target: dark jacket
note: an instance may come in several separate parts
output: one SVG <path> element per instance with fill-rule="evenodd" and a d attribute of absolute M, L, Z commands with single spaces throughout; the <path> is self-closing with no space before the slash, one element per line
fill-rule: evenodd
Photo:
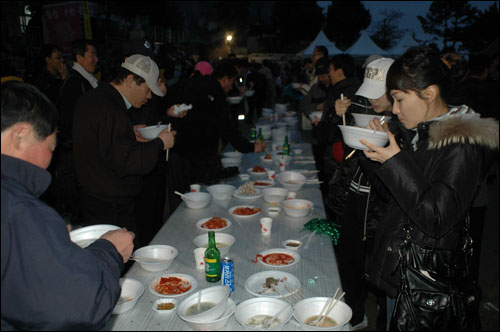
<path fill-rule="evenodd" d="M 163 149 L 163 142 L 158 138 L 146 143 L 137 142 L 124 100 L 118 90 L 107 83 L 89 92 L 79 100 L 75 108 L 73 128 L 73 151 L 77 176 L 84 190 L 93 197 L 107 201 L 120 202 L 137 196 L 142 188 L 142 176 L 150 172 L 156 165 L 158 156 Z"/>
<path fill-rule="evenodd" d="M 61 79 L 59 75 L 55 75 L 46 69 L 44 66 L 35 79 L 32 84 L 36 86 L 42 92 L 50 99 L 55 106 L 58 99 L 60 89 L 64 81 Z"/>
<path fill-rule="evenodd" d="M 87 92 L 93 89 L 92 85 L 77 71 L 73 69 L 71 69 L 61 87 L 56 105 L 60 115 L 58 129 L 58 145 L 66 147 L 71 147 L 72 143 L 72 129 L 73 117 L 75 106 L 79 98 Z"/>
<path fill-rule="evenodd" d="M 343 123 L 342 117 L 338 116 L 335 111 L 335 101 L 341 98 L 341 94 L 352 100 L 354 97 L 361 84 L 358 78 L 352 77 L 351 78 L 347 78 L 337 83 L 330 87 L 329 96 L 325 101 L 321 120 L 318 124 L 318 139 L 320 143 L 329 144 L 341 140 L 342 136 L 338 125 Z"/>
<path fill-rule="evenodd" d="M 465 221 L 475 193 L 490 162 L 489 158 L 495 157 L 492 151 L 498 149 L 498 123 L 490 119 L 480 119 L 473 115 L 465 114 L 419 124 L 417 128 L 418 140 L 416 144 L 416 150 L 412 148 L 412 135 L 394 118 L 390 123 L 390 128 L 403 150 L 376 168 L 371 179 L 372 187 L 377 183 L 385 188 L 390 194 L 391 198 L 385 215 L 377 230 L 373 251 L 369 261 L 367 278 L 391 297 L 396 296 L 400 280 L 398 269 L 398 251 L 406 235 L 403 226 L 409 222 L 412 228 L 411 237 L 414 242 L 434 249 L 434 254 L 425 266 L 430 274 L 436 278 L 457 277 L 463 273 L 465 257 L 459 255 L 459 250 L 464 244 L 464 231 Z"/>
<path fill-rule="evenodd" d="M 320 104 L 325 101 L 328 96 L 328 88 L 322 83 L 318 81 L 317 83 L 312 86 L 305 97 L 299 105 L 299 109 L 304 115 L 308 117 L 311 112 L 317 111 L 316 107 Z"/>
<path fill-rule="evenodd" d="M 64 221 L 58 213 L 38 198 L 47 188 L 51 180 L 50 174 L 45 170 L 25 161 L 2 154 L 1 159 L 1 286 L 1 299 L 2 304 L 1 325 L 2 330 L 93 330 L 102 328 L 108 320 L 120 294 L 119 279 L 124 260 L 108 240 L 98 240 L 84 250 L 71 241 Z"/>
<path fill-rule="evenodd" d="M 192 167 L 192 172 L 205 173 L 212 171 L 220 164 L 220 158 L 218 154 L 219 142 L 221 138 L 230 143 L 239 151 L 243 153 L 254 152 L 254 145 L 244 138 L 234 124 L 231 118 L 225 93 L 218 81 L 210 76 L 203 76 L 188 80 L 179 90 L 178 96 L 170 101 L 175 104 L 185 103 L 193 106 L 184 118 L 173 120 L 173 127 L 177 132 L 174 150 L 189 161 Z"/>

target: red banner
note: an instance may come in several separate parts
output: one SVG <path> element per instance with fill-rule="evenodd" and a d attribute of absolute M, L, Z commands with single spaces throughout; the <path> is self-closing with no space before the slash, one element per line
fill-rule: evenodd
<path fill-rule="evenodd" d="M 44 7 L 48 30 L 51 42 L 61 48 L 65 54 L 71 52 L 70 46 L 72 41 L 83 37 L 83 31 L 81 15 L 81 2 L 64 2 L 62 3 L 46 5 Z"/>

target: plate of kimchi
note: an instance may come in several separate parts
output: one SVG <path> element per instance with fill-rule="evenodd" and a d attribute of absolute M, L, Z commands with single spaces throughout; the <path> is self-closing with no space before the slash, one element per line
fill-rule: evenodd
<path fill-rule="evenodd" d="M 232 223 L 229 219 L 221 217 L 213 216 L 215 217 L 210 217 L 199 220 L 196 224 L 196 228 L 207 231 L 221 231 L 226 229 L 230 227 Z"/>
<path fill-rule="evenodd" d="M 248 168 L 247 171 L 248 172 L 253 175 L 256 176 L 263 176 L 267 175 L 267 171 L 270 169 L 268 169 L 257 165 L 252 168 Z"/>
<path fill-rule="evenodd" d="M 241 206 L 235 206 L 229 209 L 228 212 L 233 216 L 244 219 L 247 218 L 251 218 L 260 214 L 262 210 L 260 208 L 253 206 L 243 205 L 239 205 Z"/>
<path fill-rule="evenodd" d="M 196 279 L 190 275 L 184 274 L 169 274 L 154 279 L 150 284 L 150 291 L 155 295 L 162 297 L 177 297 L 185 295 L 192 292 L 196 288 L 198 284 Z"/>
<path fill-rule="evenodd" d="M 276 248 L 274 249 L 270 249 L 263 251 L 257 255 L 255 260 L 251 261 L 255 263 L 259 262 L 265 266 L 274 268 L 287 267 L 297 264 L 300 260 L 300 255 L 295 251 L 290 250 L 281 248 Z"/>

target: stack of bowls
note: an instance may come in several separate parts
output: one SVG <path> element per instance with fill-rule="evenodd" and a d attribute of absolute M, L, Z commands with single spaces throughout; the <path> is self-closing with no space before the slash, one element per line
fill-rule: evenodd
<path fill-rule="evenodd" d="M 264 139 L 266 140 L 270 139 L 272 134 L 271 129 L 271 125 L 269 124 L 257 124 L 256 126 L 257 134 L 259 131 L 259 129 L 262 129 L 262 134 Z"/>
<path fill-rule="evenodd" d="M 221 161 L 222 165 L 224 168 L 235 167 L 239 167 L 239 166 L 241 163 L 241 158 L 222 158 Z"/>

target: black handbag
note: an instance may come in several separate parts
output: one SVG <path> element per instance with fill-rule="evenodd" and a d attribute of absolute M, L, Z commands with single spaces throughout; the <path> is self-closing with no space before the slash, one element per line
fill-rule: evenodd
<path fill-rule="evenodd" d="M 410 236 L 411 226 L 405 225 L 407 236 L 400 249 L 400 267 L 401 283 L 398 291 L 389 329 L 393 331 L 446 331 L 450 330 L 459 331 L 476 331 L 481 329 L 479 313 L 480 291 L 477 281 L 473 279 L 471 270 L 466 266 L 469 264 L 472 251 L 471 245 L 472 241 L 468 233 L 468 219 L 467 217 L 465 242 L 463 248 L 458 252 L 454 252 L 422 246 L 412 241 Z M 453 266 L 449 265 L 450 260 L 456 262 Z M 435 272 L 440 269 L 439 273 Z"/>

